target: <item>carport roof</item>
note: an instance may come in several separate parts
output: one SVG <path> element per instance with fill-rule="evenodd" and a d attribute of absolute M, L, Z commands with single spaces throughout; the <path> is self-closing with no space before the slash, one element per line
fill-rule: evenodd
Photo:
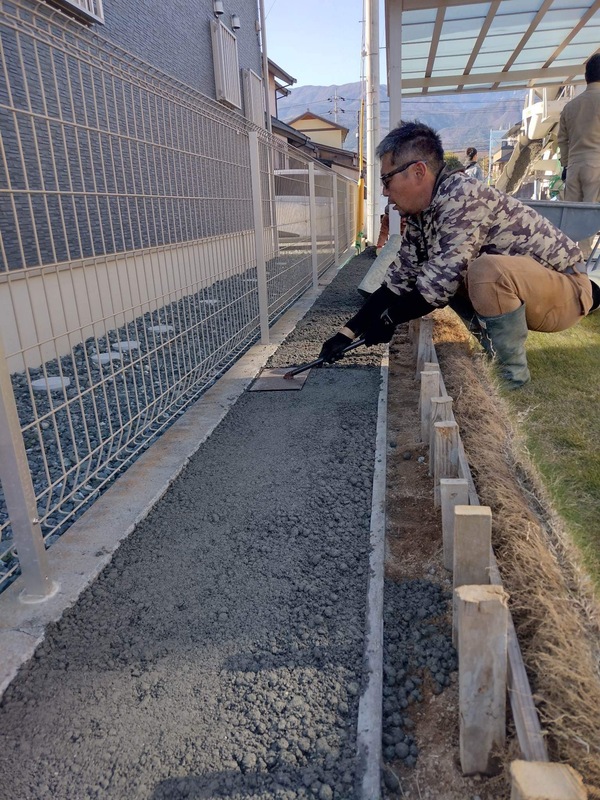
<path fill-rule="evenodd" d="M 402 54 L 401 63 L 403 96 L 523 89 L 539 86 L 559 86 L 566 83 L 580 83 L 584 81 L 584 61 L 600 48 L 600 0 L 491 0 L 485 3 L 474 0 L 386 0 L 386 29 L 388 41 L 388 69 L 394 61 L 394 53 L 389 51 L 391 10 L 402 7 Z"/>

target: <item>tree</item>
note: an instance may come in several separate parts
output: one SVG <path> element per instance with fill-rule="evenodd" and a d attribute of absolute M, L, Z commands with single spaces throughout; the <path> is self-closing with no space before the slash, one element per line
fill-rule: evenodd
<path fill-rule="evenodd" d="M 460 169 L 464 166 L 461 160 L 453 153 L 446 153 L 444 157 L 444 161 L 450 170 Z"/>

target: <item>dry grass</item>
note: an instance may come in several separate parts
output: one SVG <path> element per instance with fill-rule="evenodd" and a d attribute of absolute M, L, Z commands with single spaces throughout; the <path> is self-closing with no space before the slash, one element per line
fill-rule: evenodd
<path fill-rule="evenodd" d="M 481 502 L 492 507 L 494 547 L 505 587 L 511 596 L 511 608 L 552 759 L 567 762 L 580 772 L 595 797 L 600 785 L 600 681 L 599 656 L 600 615 L 591 582 L 581 567 L 579 556 L 566 535 L 514 426 L 510 422 L 508 408 L 495 389 L 491 368 L 478 357 L 473 357 L 471 345 L 462 325 L 450 311 L 437 314 L 435 333 L 436 346 L 448 392 L 454 399 L 454 408 Z"/>

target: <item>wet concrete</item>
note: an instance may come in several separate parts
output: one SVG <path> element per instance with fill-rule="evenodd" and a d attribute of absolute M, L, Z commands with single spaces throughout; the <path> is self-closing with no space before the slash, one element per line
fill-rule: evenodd
<path fill-rule="evenodd" d="M 351 798 L 354 792 L 358 701 L 363 683 L 362 665 L 369 550 L 369 525 L 379 381 L 380 350 L 360 348 L 336 366 L 312 371 L 301 392 L 245 393 L 156 506 L 121 547 L 97 580 L 49 631 L 46 639 L 6 692 L 0 707 L 0 772 L 6 798 L 233 798 Z M 272 367 L 294 365 L 315 359 L 323 339 L 335 332 L 361 302 L 355 289 L 371 262 L 359 257 L 342 270 L 268 364 Z"/>

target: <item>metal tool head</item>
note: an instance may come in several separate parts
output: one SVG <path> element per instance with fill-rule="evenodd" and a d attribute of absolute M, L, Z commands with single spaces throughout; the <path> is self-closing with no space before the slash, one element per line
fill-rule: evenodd
<path fill-rule="evenodd" d="M 283 368 L 275 368 L 263 370 L 250 387 L 248 391 L 296 391 L 302 389 L 308 376 L 308 371 L 288 378 L 290 370 L 288 366 Z"/>

